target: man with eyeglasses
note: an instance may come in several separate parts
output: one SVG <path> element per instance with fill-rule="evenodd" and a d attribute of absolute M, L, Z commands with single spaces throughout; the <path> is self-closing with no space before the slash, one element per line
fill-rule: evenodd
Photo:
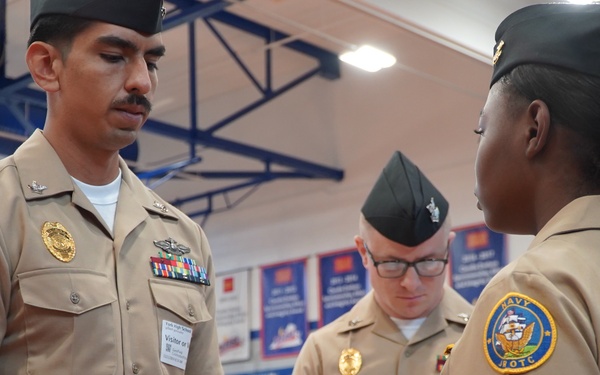
<path fill-rule="evenodd" d="M 473 307 L 456 292 L 445 285 L 449 248 L 455 234 L 451 231 L 448 213 L 449 204 L 443 196 L 410 160 L 400 152 L 395 152 L 379 177 L 363 205 L 359 220 L 359 234 L 353 239 L 362 257 L 363 264 L 368 271 L 372 290 L 348 312 L 333 322 L 309 335 L 295 364 L 293 375 L 319 375 L 323 374 L 362 375 L 426 375 L 439 373 L 445 358 L 443 354 L 447 346 L 457 341 L 466 325 Z"/>

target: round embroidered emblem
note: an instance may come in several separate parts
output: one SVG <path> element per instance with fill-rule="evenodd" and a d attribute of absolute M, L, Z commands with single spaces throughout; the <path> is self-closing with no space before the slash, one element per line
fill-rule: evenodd
<path fill-rule="evenodd" d="M 555 347 L 557 336 L 555 323 L 551 315 L 541 303 L 525 295 L 517 293 L 509 293 L 496 304 L 487 320 L 484 332 L 484 351 L 488 362 L 495 371 L 504 374 L 516 374 L 528 372 L 542 365 L 551 355 Z"/>

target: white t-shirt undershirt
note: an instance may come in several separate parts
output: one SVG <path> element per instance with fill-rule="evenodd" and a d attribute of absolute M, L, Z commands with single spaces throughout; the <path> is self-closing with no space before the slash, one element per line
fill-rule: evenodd
<path fill-rule="evenodd" d="M 119 173 L 116 179 L 112 182 L 106 185 L 97 186 L 95 185 L 90 185 L 80 181 L 72 177 L 73 180 L 86 196 L 88 199 L 94 206 L 112 232 L 114 228 L 114 222 L 121 181 L 121 171 L 119 168 Z"/>
<path fill-rule="evenodd" d="M 409 342 L 411 339 L 418 330 L 425 320 L 425 317 L 421 318 L 413 319 L 402 319 L 391 317 L 392 320 L 398 327 L 402 332 Z"/>

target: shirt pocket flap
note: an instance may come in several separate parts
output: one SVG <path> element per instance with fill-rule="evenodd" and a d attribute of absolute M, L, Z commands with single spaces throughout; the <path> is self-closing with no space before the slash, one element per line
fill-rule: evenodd
<path fill-rule="evenodd" d="M 191 324 L 195 324 L 201 322 L 208 321 L 212 319 L 205 302 L 204 297 L 198 289 L 192 286 L 188 286 L 172 282 L 163 282 L 156 280 L 150 280 L 150 286 L 157 306 L 161 307 L 171 312 Z"/>
<path fill-rule="evenodd" d="M 106 276 L 102 274 L 86 270 L 66 269 L 51 269 L 28 272 L 19 275 L 19 283 L 24 302 L 27 305 L 52 310 L 60 311 L 78 315 L 102 306 L 113 303 L 117 298 Z"/>

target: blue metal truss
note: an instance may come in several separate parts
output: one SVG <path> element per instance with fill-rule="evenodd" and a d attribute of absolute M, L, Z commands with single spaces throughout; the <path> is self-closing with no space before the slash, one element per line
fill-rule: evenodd
<path fill-rule="evenodd" d="M 147 120 L 143 130 L 185 142 L 189 145 L 189 157 L 185 160 L 148 170 L 136 172 L 148 185 L 154 187 L 178 176 L 180 172 L 206 179 L 219 179 L 225 182 L 223 187 L 172 201 L 174 205 L 179 207 L 192 202 L 203 202 L 203 209 L 188 213 L 190 217 L 203 216 L 205 220 L 210 214 L 232 208 L 262 184 L 279 179 L 327 179 L 339 181 L 343 178 L 343 171 L 303 160 L 290 156 L 219 137 L 215 133 L 239 118 L 258 108 L 316 75 L 332 80 L 340 78 L 340 65 L 336 54 L 299 40 L 283 43 L 284 47 L 312 58 L 319 64 L 315 67 L 279 87 L 273 87 L 272 54 L 269 48 L 265 49 L 265 81 L 262 85 L 219 31 L 216 24 L 224 24 L 259 37 L 267 44 L 286 39 L 289 35 L 226 11 L 231 2 L 222 0 L 214 0 L 201 2 L 194 0 L 167 0 L 173 7 L 168 13 L 163 24 L 163 30 L 179 27 L 188 27 L 189 67 L 196 67 L 195 29 L 197 20 L 202 20 L 253 84 L 262 97 L 215 123 L 201 129 L 198 125 L 196 105 L 191 105 L 189 113 L 190 127 L 186 128 L 152 119 Z M 46 110 L 45 94 L 27 87 L 32 81 L 29 74 L 15 78 L 6 78 L 4 51 L 6 40 L 6 0 L 0 0 L 0 80 L 0 153 L 10 154 L 21 142 L 12 137 L 7 137 L 6 133 L 24 137 L 43 126 Z M 195 154 L 198 145 L 234 154 L 259 161 L 264 165 L 264 169 L 253 171 L 191 171 L 185 169 L 201 162 L 201 158 Z M 190 68 L 190 103 L 196 103 L 197 80 L 195 70 Z M 136 160 L 139 146 L 135 143 L 121 152 L 126 160 Z M 229 193 L 243 189 L 247 192 L 234 202 L 229 200 Z M 217 196 L 223 196 L 225 205 L 218 208 L 215 202 Z M 279 166 L 277 173 L 272 170 L 273 166 Z"/>

